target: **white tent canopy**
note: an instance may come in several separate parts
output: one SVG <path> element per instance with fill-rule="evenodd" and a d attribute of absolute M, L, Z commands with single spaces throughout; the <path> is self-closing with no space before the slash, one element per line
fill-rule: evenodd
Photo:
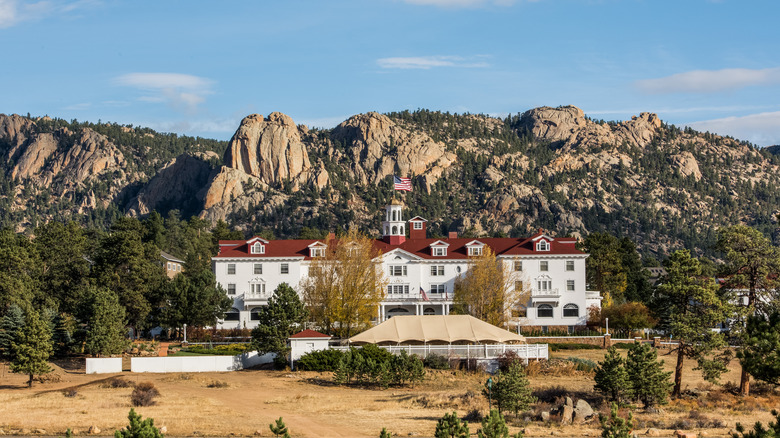
<path fill-rule="evenodd" d="M 468 315 L 418 315 L 414 316 L 395 316 L 376 326 L 350 338 L 348 342 L 357 344 L 404 343 L 435 343 L 439 344 L 458 343 L 510 343 L 525 342 L 525 338 L 521 335 L 510 332 Z"/>

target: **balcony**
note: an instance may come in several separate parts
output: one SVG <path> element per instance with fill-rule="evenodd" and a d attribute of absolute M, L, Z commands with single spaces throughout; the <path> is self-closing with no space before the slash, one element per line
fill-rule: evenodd
<path fill-rule="evenodd" d="M 555 289 L 532 289 L 531 294 L 532 306 L 543 302 L 547 303 L 552 302 L 558 302 L 561 296 L 561 294 L 557 288 Z"/>
<path fill-rule="evenodd" d="M 243 294 L 243 301 L 245 306 L 267 305 L 268 301 L 272 294 L 266 293 L 257 293 L 247 292 Z"/>
<path fill-rule="evenodd" d="M 421 294 L 417 293 L 411 294 L 387 294 L 382 301 L 387 302 L 415 302 L 413 303 L 422 302 L 451 302 L 452 298 L 451 294 L 431 293 L 426 293 L 428 300 L 424 300 Z"/>

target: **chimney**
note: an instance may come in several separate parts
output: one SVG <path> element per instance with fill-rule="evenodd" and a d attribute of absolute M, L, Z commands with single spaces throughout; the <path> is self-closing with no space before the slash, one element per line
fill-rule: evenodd
<path fill-rule="evenodd" d="M 448 238 L 450 239 L 454 239 L 458 238 L 458 234 L 457 231 L 450 231 L 448 234 Z"/>
<path fill-rule="evenodd" d="M 334 240 L 335 240 L 335 233 L 333 232 L 329 232 L 327 238 L 326 242 L 328 242 Z"/>

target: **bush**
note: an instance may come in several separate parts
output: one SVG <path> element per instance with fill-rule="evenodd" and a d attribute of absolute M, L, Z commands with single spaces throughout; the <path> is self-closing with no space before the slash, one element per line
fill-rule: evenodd
<path fill-rule="evenodd" d="M 598 345 L 587 344 L 573 343 L 549 343 L 548 346 L 550 351 L 573 350 L 599 350 L 603 348 Z"/>
<path fill-rule="evenodd" d="M 223 345 L 218 345 L 211 348 L 203 345 L 194 345 L 182 350 L 184 352 L 196 354 L 211 355 L 238 355 L 246 353 L 251 349 L 250 344 L 225 344 Z"/>
<path fill-rule="evenodd" d="M 78 395 L 78 391 L 75 389 L 71 388 L 69 389 L 63 390 L 63 394 L 65 397 L 72 398 L 77 396 Z"/>
<path fill-rule="evenodd" d="M 594 361 L 588 359 L 584 359 L 575 357 L 569 357 L 566 361 L 573 362 L 576 366 L 576 370 L 584 372 L 591 372 L 596 369 L 597 365 Z"/>
<path fill-rule="evenodd" d="M 511 365 L 521 360 L 516 352 L 511 350 L 504 353 L 500 354 L 497 358 L 499 369 L 501 371 L 507 371 L 510 366 Z"/>
<path fill-rule="evenodd" d="M 335 371 L 343 354 L 341 351 L 328 349 L 328 350 L 313 351 L 305 354 L 295 362 L 295 368 L 299 370 L 312 371 Z"/>
<path fill-rule="evenodd" d="M 208 389 L 209 388 L 226 388 L 229 386 L 227 382 L 222 381 L 218 380 L 214 380 L 207 384 Z"/>
<path fill-rule="evenodd" d="M 155 404 L 154 398 L 160 395 L 153 383 L 149 382 L 138 383 L 131 394 L 131 402 L 134 406 L 138 407 L 151 406 Z"/>
<path fill-rule="evenodd" d="M 109 380 L 101 386 L 108 388 L 125 388 L 132 387 L 133 383 L 120 377 L 116 377 Z"/>
<path fill-rule="evenodd" d="M 386 387 L 390 385 L 403 385 L 420 381 L 424 378 L 424 368 L 422 360 L 414 355 L 408 355 L 404 349 L 398 357 L 386 351 L 385 354 L 378 354 L 374 345 L 374 349 L 370 349 L 365 353 L 365 347 L 360 349 L 352 348 L 341 356 L 334 374 L 334 380 L 340 384 L 349 384 L 353 383 L 367 385 Z"/>
<path fill-rule="evenodd" d="M 425 358 L 423 362 L 425 367 L 432 369 L 441 370 L 447 370 L 451 368 L 450 366 L 449 359 L 442 355 L 432 354 Z"/>

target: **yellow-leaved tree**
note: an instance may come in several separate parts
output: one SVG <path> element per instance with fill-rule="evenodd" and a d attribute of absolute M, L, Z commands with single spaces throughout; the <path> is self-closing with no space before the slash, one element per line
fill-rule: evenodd
<path fill-rule="evenodd" d="M 505 262 L 497 258 L 495 254 L 489 246 L 485 245 L 481 255 L 471 257 L 468 270 L 456 280 L 454 292 L 454 313 L 468 314 L 491 324 L 504 328 L 508 327 L 512 312 L 525 303 L 521 302 L 524 297 L 523 288 L 514 286 L 521 283 L 514 273 L 506 266 Z"/>
<path fill-rule="evenodd" d="M 374 240 L 356 231 L 352 230 L 339 238 L 328 241 L 324 256 L 312 259 L 309 268 L 309 276 L 300 284 L 303 298 L 309 310 L 311 319 L 320 329 L 340 337 L 349 337 L 368 327 L 372 318 L 377 316 L 378 306 L 384 295 L 386 284 L 380 264 L 381 251 L 374 247 Z"/>

